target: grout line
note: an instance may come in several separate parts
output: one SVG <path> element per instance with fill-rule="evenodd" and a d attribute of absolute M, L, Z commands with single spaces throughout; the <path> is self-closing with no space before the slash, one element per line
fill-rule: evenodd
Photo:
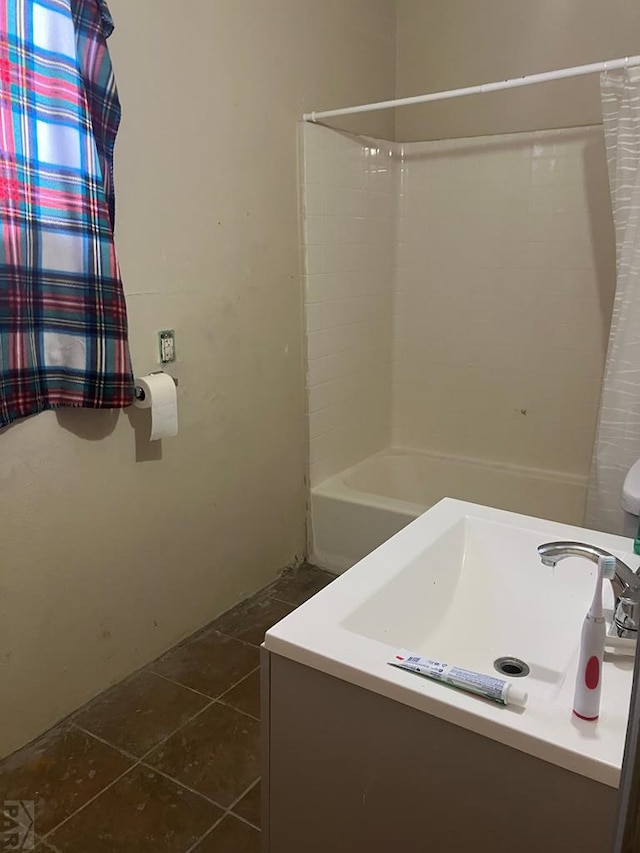
<path fill-rule="evenodd" d="M 144 762 L 150 754 L 166 743 L 170 739 L 185 727 L 210 708 L 215 704 L 215 700 L 210 700 L 209 702 L 178 726 L 165 737 L 160 740 L 140 757 L 139 761 Z"/>
<path fill-rule="evenodd" d="M 233 814 L 233 816 L 241 820 L 246 823 L 250 826 L 259 831 L 261 831 L 261 827 L 257 826 L 250 821 L 233 811 L 240 801 L 252 791 L 261 781 L 261 777 L 258 778 L 234 803 L 230 806 L 228 811 Z"/>
<path fill-rule="evenodd" d="M 216 631 L 229 639 L 234 639 L 245 644 L 254 648 L 258 648 L 261 646 L 249 642 L 245 640 L 239 640 L 239 638 L 234 636 L 233 635 L 223 631 L 219 627 Z"/>
<path fill-rule="evenodd" d="M 190 847 L 184 853 L 193 853 L 201 842 L 213 832 L 221 822 L 230 816 L 239 820 L 249 826 L 256 831 L 260 833 L 261 829 L 234 812 L 232 810 L 260 781 L 262 777 L 258 777 L 251 785 L 238 796 L 228 808 L 224 810 L 224 814 Z"/>
<path fill-rule="evenodd" d="M 212 700 L 167 736 L 156 744 L 138 759 L 134 759 L 135 763 L 113 780 L 85 803 L 69 815 L 47 833 L 42 839 L 46 841 L 53 833 L 77 815 L 128 774 L 132 772 L 137 768 L 143 766 L 153 771 L 210 802 L 219 808 L 224 808 L 206 796 L 170 776 L 145 762 L 146 757 L 179 731 L 186 725 L 215 703 L 216 700 Z M 84 732 L 109 746 L 113 745 L 95 736 L 90 732 Z"/>
<path fill-rule="evenodd" d="M 230 636 L 219 630 L 217 623 L 227 616 L 227 614 L 240 605 L 246 603 L 264 592 L 264 590 L 260 590 L 249 598 L 244 599 L 229 610 L 222 614 L 216 617 L 213 621 L 206 624 L 164 652 L 144 667 L 154 674 L 159 674 L 152 668 L 157 664 L 162 662 L 176 652 L 192 644 L 198 642 L 211 633 L 221 634 L 227 638 Z M 243 645 L 246 642 L 235 637 L 230 637 Z"/>
<path fill-rule="evenodd" d="M 209 694 L 202 693 L 192 688 L 186 688 L 191 690 L 195 693 L 209 700 L 209 704 L 217 701 L 240 684 L 250 675 L 260 669 L 260 666 L 258 665 L 241 677 L 235 682 L 214 697 Z M 179 682 L 175 682 L 165 676 L 159 676 L 165 679 L 180 686 L 187 686 L 182 684 Z"/>
<path fill-rule="evenodd" d="M 153 772 L 172 782 L 176 785 L 205 800 L 224 812 L 226 812 L 227 808 L 207 795 L 190 786 L 177 778 L 172 776 L 166 772 L 161 770 L 154 766 L 145 762 L 141 761 L 140 766 Z"/>
<path fill-rule="evenodd" d="M 278 601 L 278 602 L 294 608 L 294 609 L 298 607 L 300 605 L 296 604 L 292 604 L 291 602 L 287 601 L 284 599 L 277 596 L 272 596 L 272 600 Z"/>
<path fill-rule="evenodd" d="M 260 776 L 249 785 L 237 798 L 233 800 L 230 806 L 225 807 L 208 796 L 152 765 L 147 763 L 143 759 L 139 759 L 129 768 L 113 780 L 85 803 L 69 815 L 44 835 L 39 837 L 38 843 L 42 842 L 51 847 L 54 853 L 58 853 L 57 849 L 51 843 L 49 839 L 56 831 L 86 808 L 108 790 L 116 784 L 123 778 L 137 768 L 144 768 L 161 776 L 181 788 L 206 801 L 222 811 L 221 815 L 209 828 L 185 853 L 192 851 L 231 813 L 233 808 L 260 782 Z M 233 813 L 233 817 L 248 825 L 260 833 L 259 828 L 241 816 Z M 206 707 L 212 706 L 213 702 Z"/>
<path fill-rule="evenodd" d="M 255 786 L 261 779 L 261 776 L 257 776 L 259 777 L 251 783 L 232 803 L 227 809 L 228 812 L 232 810 Z"/>
<path fill-rule="evenodd" d="M 255 780 L 235 798 L 229 806 L 225 807 L 216 801 L 199 791 L 191 787 L 180 780 L 157 768 L 141 760 L 140 764 L 164 777 L 168 780 L 181 787 L 202 798 L 223 811 L 221 816 L 185 853 L 195 850 L 198 845 L 230 814 L 260 832 L 260 828 L 251 823 L 234 812 L 232 814 L 232 809 L 261 781 L 261 775 Z"/>
<path fill-rule="evenodd" d="M 237 813 L 233 811 L 229 810 L 226 816 L 231 816 L 236 819 L 244 823 L 256 831 L 261 832 L 261 828 L 252 823 L 248 820 Z"/>
<path fill-rule="evenodd" d="M 253 675 L 260 670 L 260 664 L 245 675 L 241 680 L 237 682 L 218 696 L 216 701 L 223 701 L 224 697 L 230 692 L 242 683 L 252 675 Z"/>
<path fill-rule="evenodd" d="M 211 697 L 187 685 L 177 681 L 154 670 L 153 665 L 158 661 L 154 661 L 145 668 L 149 675 L 160 679 L 179 687 L 204 697 L 209 699 L 215 697 Z"/>
<path fill-rule="evenodd" d="M 246 790 L 232 803 L 228 810 L 232 810 L 261 780 L 262 776 L 259 776 L 254 782 L 250 784 Z"/>
<path fill-rule="evenodd" d="M 187 853 L 191 853 L 196 850 L 200 843 L 206 839 L 217 827 L 227 816 L 227 812 L 224 812 L 220 818 L 200 837 L 184 852 Z"/>
<path fill-rule="evenodd" d="M 218 696 L 215 701 L 217 701 L 223 696 L 227 693 L 232 690 L 243 682 L 250 675 L 254 673 L 260 669 L 260 665 L 258 665 L 245 675 L 237 681 L 230 687 Z"/>
<path fill-rule="evenodd" d="M 109 747 L 115 750 L 124 756 L 130 759 L 135 763 L 139 762 L 139 757 L 116 745 L 102 737 L 76 723 L 72 723 L 72 726 L 84 734 Z"/>
<path fill-rule="evenodd" d="M 234 711 L 243 715 L 254 721 L 259 723 L 261 722 L 260 718 L 255 716 L 232 705 L 227 703 L 220 700 L 216 700 L 216 704 L 219 704 Z"/>
<path fill-rule="evenodd" d="M 70 814 L 48 832 L 42 839 L 46 840 L 56 831 L 92 803 L 129 773 L 142 765 L 147 756 L 160 746 L 208 708 L 214 704 L 216 700 L 211 700 L 201 709 L 185 721 L 168 735 L 148 750 L 139 758 L 129 754 L 105 740 L 78 726 L 76 728 L 100 742 L 114 749 L 134 761 L 134 763 L 81 806 Z M 164 776 L 166 775 L 152 766 L 146 764 L 143 765 Z M 171 777 L 167 777 L 178 784 L 187 787 Z M 220 807 L 216 802 L 216 806 Z"/>
<path fill-rule="evenodd" d="M 127 775 L 139 766 L 140 762 L 138 761 L 118 776 L 81 806 L 65 818 L 42 837 L 42 840 L 47 841 L 51 835 L 76 816 Z"/>
<path fill-rule="evenodd" d="M 172 684 L 183 688 L 199 696 L 208 699 L 209 701 L 217 699 L 217 697 L 212 696 L 182 683 L 159 673 L 153 673 L 158 677 Z"/>
<path fill-rule="evenodd" d="M 326 585 L 312 593 L 306 598 L 303 601 L 295 603 L 276 596 L 272 596 L 272 599 L 288 606 L 294 609 L 297 609 L 328 586 L 334 578 L 332 578 Z"/>

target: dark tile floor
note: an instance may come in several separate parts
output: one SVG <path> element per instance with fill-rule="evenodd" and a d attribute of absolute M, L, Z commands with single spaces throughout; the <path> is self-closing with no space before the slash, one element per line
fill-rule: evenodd
<path fill-rule="evenodd" d="M 35 802 L 35 851 L 45 853 L 258 853 L 260 820 L 259 697 L 259 650 L 266 630 L 329 583 L 333 576 L 307 564 L 283 574 L 274 584 L 239 605 L 141 671 L 101 695 L 33 743 L 0 762 L 0 802 L 25 800 Z"/>

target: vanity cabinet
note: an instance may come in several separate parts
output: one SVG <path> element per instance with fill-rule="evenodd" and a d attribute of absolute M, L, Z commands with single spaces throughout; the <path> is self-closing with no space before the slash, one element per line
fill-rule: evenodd
<path fill-rule="evenodd" d="M 485 853 L 607 853 L 611 849 L 615 821 L 617 790 L 408 706 L 262 649 L 263 801 L 262 853 Z"/>

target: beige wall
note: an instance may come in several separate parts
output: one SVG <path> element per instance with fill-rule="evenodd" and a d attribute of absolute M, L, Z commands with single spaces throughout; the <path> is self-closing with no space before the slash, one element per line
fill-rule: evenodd
<path fill-rule="evenodd" d="M 398 22 L 397 65 L 397 97 L 401 97 L 488 82 L 639 53 L 640 49 L 640 3 L 633 0 L 466 0 L 397 0 Z M 405 141 L 455 137 L 593 124 L 601 121 L 597 76 L 551 83 L 540 86 L 397 110 L 397 138 Z"/>
<path fill-rule="evenodd" d="M 0 582 L 0 755 L 18 747 L 106 686 L 118 680 L 212 618 L 303 555 L 306 463 L 295 123 L 303 109 L 393 96 L 395 12 L 390 0 L 216 0 L 189 0 L 110 0 L 118 31 L 110 42 L 125 114 L 117 151 L 117 239 L 129 305 L 133 358 L 138 374 L 155 368 L 156 331 L 175 327 L 179 356 L 174 372 L 180 379 L 180 437 L 164 442 L 161 458 L 137 461 L 150 454 L 134 428 L 145 429 L 145 412 L 134 415 L 68 411 L 44 414 L 11 427 L 1 436 L 0 477 L 4 498 Z M 358 129 L 386 136 L 393 134 L 391 113 L 367 118 Z"/>

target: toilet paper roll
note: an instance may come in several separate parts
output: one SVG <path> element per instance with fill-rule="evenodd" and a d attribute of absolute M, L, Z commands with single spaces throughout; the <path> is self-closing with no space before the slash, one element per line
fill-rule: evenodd
<path fill-rule="evenodd" d="M 136 383 L 144 392 L 144 399 L 136 401 L 135 405 L 140 408 L 151 408 L 151 431 L 150 440 L 152 441 L 177 435 L 178 429 L 177 393 L 175 382 L 172 377 L 164 372 L 145 376 L 135 379 Z"/>

